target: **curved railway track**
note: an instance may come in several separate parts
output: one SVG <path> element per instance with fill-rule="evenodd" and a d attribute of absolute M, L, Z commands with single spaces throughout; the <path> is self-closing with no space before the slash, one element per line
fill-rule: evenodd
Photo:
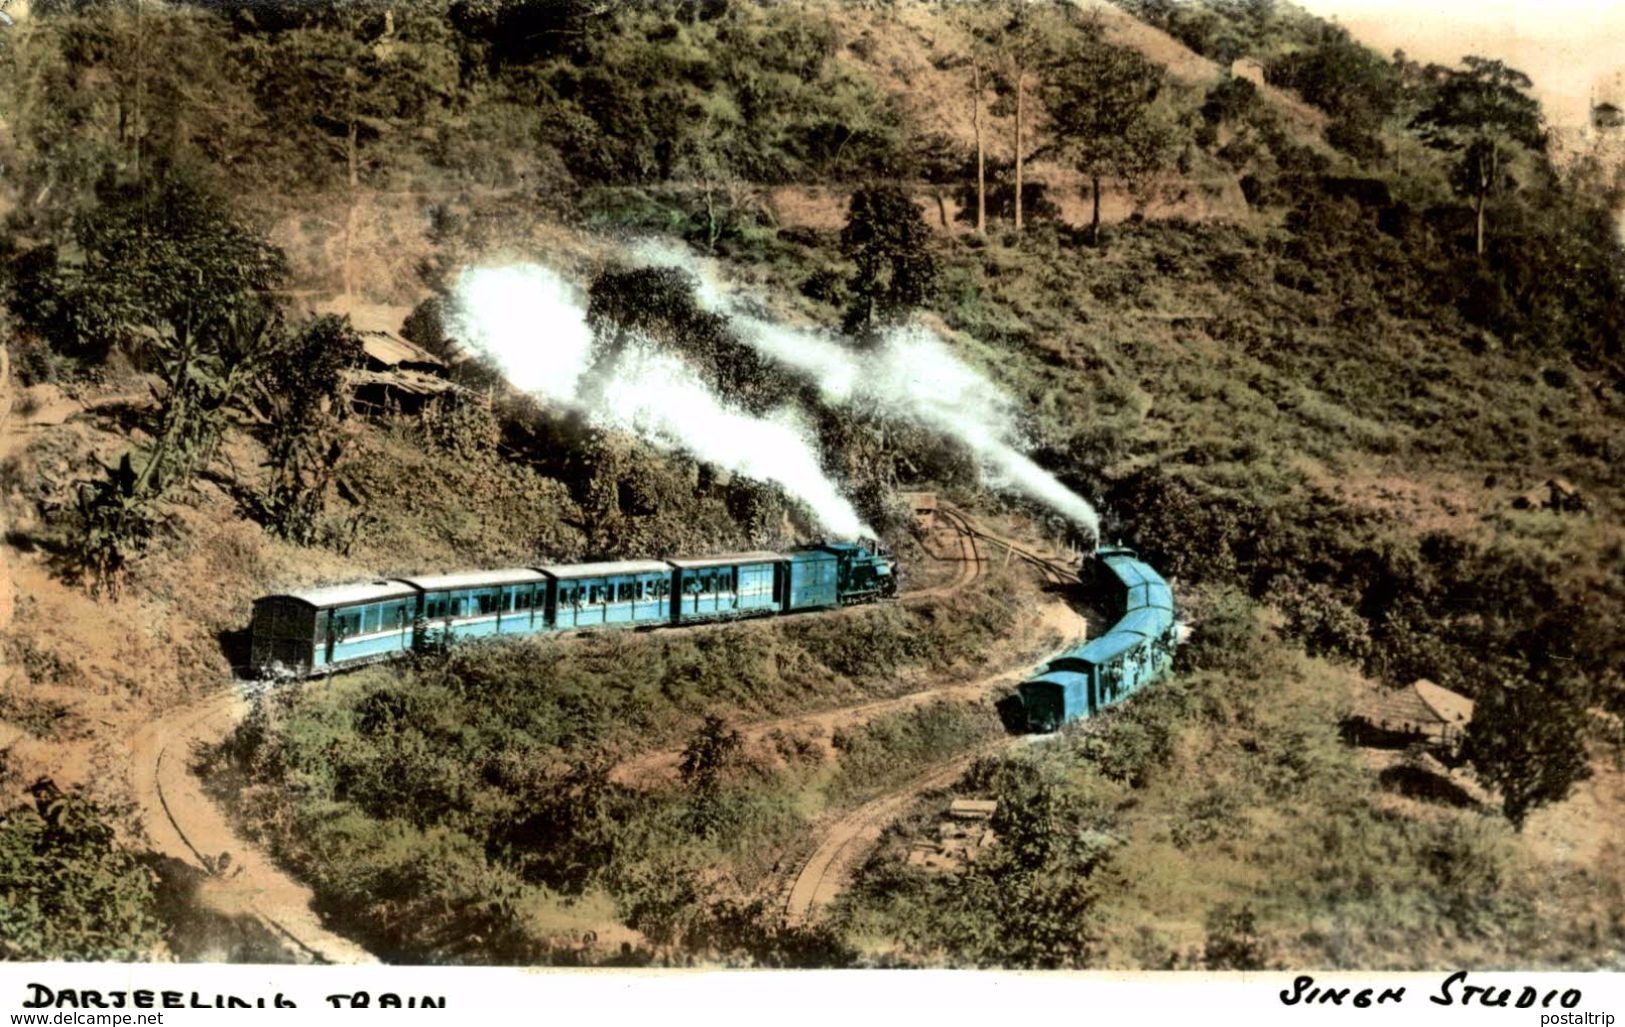
<path fill-rule="evenodd" d="M 839 819 L 791 881 L 783 906 L 783 921 L 791 927 L 807 924 L 842 891 L 858 865 L 879 840 L 886 827 L 906 810 L 909 804 L 925 792 L 950 785 L 979 758 L 1016 744 L 1016 739 L 1005 739 L 936 765 L 899 788 L 873 799 Z"/>
<path fill-rule="evenodd" d="M 231 911 L 248 913 L 265 926 L 300 962 L 358 964 L 379 962 L 366 949 L 326 929 L 312 908 L 313 892 L 285 873 L 250 841 L 238 835 L 223 811 L 209 798 L 189 764 L 193 748 L 222 738 L 248 709 L 245 697 L 235 687 L 182 707 L 145 726 L 133 740 L 133 791 L 155 849 L 209 875 L 205 887 L 213 903 Z"/>
<path fill-rule="evenodd" d="M 939 503 L 935 515 L 940 519 L 944 519 L 974 548 L 996 547 L 1005 550 L 1005 563 L 1012 559 L 1020 560 L 1035 569 L 1046 583 L 1057 585 L 1074 585 L 1080 582 L 1077 568 L 1066 558 L 1041 553 L 1027 546 L 980 526 L 967 515 L 948 504 Z M 984 562 L 978 554 L 978 562 Z"/>
<path fill-rule="evenodd" d="M 376 963 L 377 959 L 360 946 L 326 929 L 312 907 L 313 892 L 284 872 L 250 841 L 238 835 L 229 819 L 206 794 L 189 761 L 194 747 L 221 739 L 248 709 L 241 690 L 230 688 L 173 711 L 145 726 L 134 739 L 132 768 L 136 800 L 155 848 L 209 875 L 208 888 L 222 904 L 251 914 L 303 961 L 342 964 Z M 893 819 L 921 792 L 948 784 L 977 757 L 1012 743 L 1003 741 L 935 766 L 899 789 L 870 801 L 839 820 L 791 884 L 784 911 L 791 922 L 806 922 L 844 886 L 847 877 Z M 960 566 L 949 583 L 901 595 L 902 602 L 945 595 L 966 587 L 991 570 L 994 549 L 1032 565 L 1048 583 L 1076 582 L 1077 578 L 1063 563 L 984 529 L 958 509 L 942 506 L 936 517 L 953 531 Z M 893 700 L 863 705 L 887 706 Z"/>
<path fill-rule="evenodd" d="M 1018 744 L 1018 739 L 1008 738 L 936 765 L 897 789 L 869 801 L 837 820 L 791 881 L 783 899 L 783 919 L 789 927 L 810 923 L 842 891 L 861 862 L 878 842 L 887 825 L 903 813 L 922 793 L 951 784 L 978 758 Z M 1069 560 L 1042 553 L 986 529 L 952 506 L 939 503 L 934 515 L 954 528 L 960 539 L 965 564 L 956 580 L 938 588 L 909 594 L 909 598 L 953 591 L 984 573 L 990 561 L 983 551 L 1002 547 L 1006 563 L 1015 558 L 1033 568 L 1048 585 L 1077 585 L 1081 578 Z"/>

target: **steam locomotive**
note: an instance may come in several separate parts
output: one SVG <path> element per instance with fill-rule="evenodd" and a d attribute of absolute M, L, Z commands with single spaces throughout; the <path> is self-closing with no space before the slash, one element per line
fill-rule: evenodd
<path fill-rule="evenodd" d="M 821 609 L 871 601 L 895 594 L 897 567 L 890 553 L 874 542 L 834 542 L 806 546 L 783 553 L 759 551 L 687 559 L 643 560 L 540 566 L 375 580 L 265 596 L 253 602 L 250 666 L 262 678 L 303 677 L 390 658 L 449 640 L 627 626 L 682 625 Z"/>

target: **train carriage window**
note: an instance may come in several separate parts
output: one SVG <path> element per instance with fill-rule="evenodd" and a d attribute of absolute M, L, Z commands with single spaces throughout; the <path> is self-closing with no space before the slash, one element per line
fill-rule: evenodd
<path fill-rule="evenodd" d="M 492 590 L 483 590 L 475 593 L 473 597 L 474 601 L 477 605 L 477 611 L 479 615 L 488 615 L 496 612 L 496 596 Z"/>
<path fill-rule="evenodd" d="M 331 621 L 331 636 L 340 641 L 353 637 L 360 633 L 361 614 L 359 610 L 334 611 Z"/>
<path fill-rule="evenodd" d="M 465 603 L 465 598 L 461 596 L 451 598 L 450 603 L 450 615 L 453 617 L 462 617 Z"/>
<path fill-rule="evenodd" d="M 733 578 L 733 572 L 731 569 L 719 572 L 718 577 L 718 591 L 734 591 Z"/>
<path fill-rule="evenodd" d="M 596 604 L 601 602 L 601 588 L 597 585 L 589 586 L 589 597 L 588 602 L 591 604 Z"/>
<path fill-rule="evenodd" d="M 629 582 L 619 582 L 616 587 L 616 597 L 618 602 L 629 602 L 632 598 L 632 584 Z"/>

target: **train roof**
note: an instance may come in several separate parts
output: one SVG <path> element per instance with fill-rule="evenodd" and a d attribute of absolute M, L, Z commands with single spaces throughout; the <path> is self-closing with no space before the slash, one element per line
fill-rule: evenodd
<path fill-rule="evenodd" d="M 801 548 L 817 549 L 832 553 L 863 551 L 868 551 L 868 547 L 859 542 L 845 541 L 822 541 L 824 542 L 813 543 Z"/>
<path fill-rule="evenodd" d="M 672 559 L 667 561 L 673 566 L 683 569 L 697 569 L 717 566 L 774 562 L 786 559 L 784 555 L 769 551 L 753 551 L 734 554 L 722 554 L 711 556 L 694 558 Z"/>
<path fill-rule="evenodd" d="M 1100 558 L 1118 579 L 1126 586 L 1131 588 L 1146 584 L 1165 585 L 1165 579 L 1153 568 L 1127 551 L 1119 553 L 1108 553 Z"/>
<path fill-rule="evenodd" d="M 474 571 L 422 576 L 401 579 L 426 592 L 476 588 L 529 583 L 544 580 L 544 575 L 532 568 L 517 567 L 486 571 Z"/>
<path fill-rule="evenodd" d="M 569 579 L 657 573 L 670 573 L 671 567 L 667 562 L 656 560 L 624 560 L 620 561 L 604 561 L 584 564 L 546 565 L 536 568 L 541 572 L 557 579 Z"/>
<path fill-rule="evenodd" d="M 407 581 L 400 579 L 376 579 L 369 581 L 342 583 L 293 592 L 274 594 L 257 599 L 256 603 L 277 599 L 286 599 L 304 603 L 316 609 L 323 609 L 372 602 L 376 602 L 417 594 L 417 588 Z"/>
<path fill-rule="evenodd" d="M 1157 608 L 1170 611 L 1174 610 L 1173 594 L 1171 588 L 1164 583 L 1150 583 L 1129 589 L 1125 608 L 1132 610 L 1143 608 Z"/>
<path fill-rule="evenodd" d="M 1111 632 L 1126 631 L 1132 632 L 1148 637 L 1160 637 L 1174 624 L 1174 617 L 1171 610 L 1160 607 L 1144 607 L 1130 611 L 1112 627 Z"/>
<path fill-rule="evenodd" d="M 1145 641 L 1145 637 L 1134 631 L 1119 631 L 1115 628 L 1079 647 L 1066 651 L 1052 661 L 1051 665 L 1064 660 L 1100 665 L 1108 661 Z"/>
<path fill-rule="evenodd" d="M 1022 683 L 1021 688 L 1030 685 L 1046 685 L 1067 689 L 1080 688 L 1087 689 L 1088 681 L 1088 674 L 1067 670 L 1046 670 L 1046 671 Z"/>

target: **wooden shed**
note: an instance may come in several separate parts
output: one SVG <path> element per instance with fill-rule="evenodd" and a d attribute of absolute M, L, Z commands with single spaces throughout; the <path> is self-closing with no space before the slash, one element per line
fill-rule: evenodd
<path fill-rule="evenodd" d="M 1431 747 L 1453 752 L 1459 747 L 1473 714 L 1474 704 L 1470 699 L 1425 679 L 1420 679 L 1408 686 L 1374 693 L 1359 703 L 1350 722 L 1351 740 L 1358 745 L 1387 748 L 1400 748 L 1420 742 Z"/>

